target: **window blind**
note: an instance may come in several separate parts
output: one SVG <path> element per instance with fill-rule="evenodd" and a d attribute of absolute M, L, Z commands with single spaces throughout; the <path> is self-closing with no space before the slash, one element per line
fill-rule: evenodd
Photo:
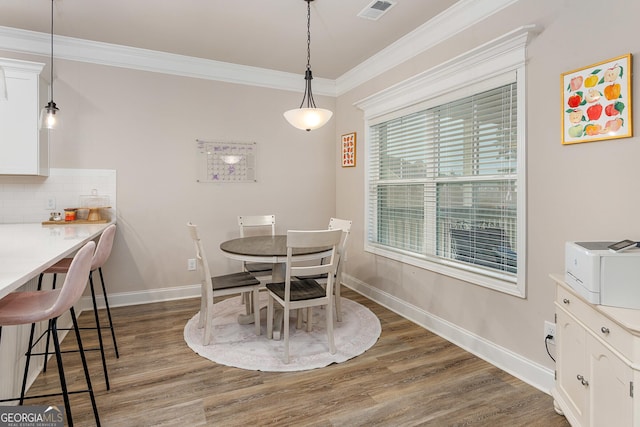
<path fill-rule="evenodd" d="M 515 82 L 434 107 L 395 118 L 371 126 L 369 130 L 370 145 L 368 171 L 368 239 L 371 243 L 420 257 L 451 262 L 463 268 L 486 269 L 515 275 L 517 271 L 517 185 L 517 90 Z"/>

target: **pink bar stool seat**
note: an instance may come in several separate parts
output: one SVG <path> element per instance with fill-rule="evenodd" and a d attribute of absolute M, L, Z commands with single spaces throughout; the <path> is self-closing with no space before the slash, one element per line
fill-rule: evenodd
<path fill-rule="evenodd" d="M 64 401 L 68 426 L 73 425 L 69 400 L 69 393 L 88 392 L 92 403 L 96 424 L 100 425 L 97 408 L 73 305 L 80 299 L 85 288 L 91 265 L 91 258 L 95 248 L 95 242 L 89 242 L 80 249 L 70 263 L 63 286 L 58 289 L 27 292 L 14 292 L 0 299 L 0 327 L 13 325 L 32 324 L 31 332 L 20 398 L 3 399 L 2 402 L 19 400 L 21 406 L 25 399 L 39 398 L 44 396 L 35 396 L 25 397 L 26 382 L 31 355 L 42 355 L 45 353 L 32 353 L 34 342 L 34 323 L 47 320 L 49 324 L 48 330 L 53 338 L 54 345 L 62 394 Z M 66 383 L 58 334 L 57 321 L 58 317 L 69 310 L 70 312 L 83 365 L 87 389 L 78 391 L 68 391 Z"/>
<path fill-rule="evenodd" d="M 56 301 L 59 298 L 60 290 L 49 291 L 15 292 L 0 300 L 0 324 L 4 326 L 34 323 L 54 317 L 50 315 Z"/>

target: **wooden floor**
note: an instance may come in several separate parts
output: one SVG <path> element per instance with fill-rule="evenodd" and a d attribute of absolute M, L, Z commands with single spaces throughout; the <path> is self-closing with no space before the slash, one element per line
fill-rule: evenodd
<path fill-rule="evenodd" d="M 88 354 L 101 421 L 103 426 L 316 426 L 568 426 L 567 420 L 554 412 L 552 398 L 452 344 L 350 290 L 345 290 L 344 295 L 370 308 L 381 320 L 382 334 L 377 343 L 364 354 L 344 363 L 310 371 L 287 373 L 256 372 L 218 365 L 195 354 L 185 343 L 183 337 L 184 324 L 199 310 L 199 301 L 194 299 L 112 309 L 120 353 L 117 360 L 106 332 L 111 391 L 106 391 L 98 352 Z M 75 425 L 94 425 L 87 394 L 72 396 L 72 409 Z M 59 390 L 55 360 L 50 360 L 46 374 L 41 374 L 29 393 L 35 394 Z M 73 386 L 82 386 L 83 380 L 78 354 L 65 354 L 65 368 Z M 85 346 L 95 345 L 95 331 L 83 331 Z M 86 312 L 80 316 L 81 325 L 91 326 L 92 313 Z M 76 346 L 70 334 L 64 341 L 64 347 Z M 53 397 L 39 404 L 62 404 Z M 27 404 L 38 404 L 34 399 Z"/>

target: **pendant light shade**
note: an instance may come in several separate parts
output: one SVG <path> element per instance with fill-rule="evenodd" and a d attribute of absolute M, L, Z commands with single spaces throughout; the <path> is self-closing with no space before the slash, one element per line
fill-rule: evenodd
<path fill-rule="evenodd" d="M 305 91 L 302 102 L 299 108 L 286 111 L 284 114 L 285 119 L 293 126 L 299 129 L 308 131 L 320 128 L 326 124 L 331 118 L 333 113 L 329 110 L 316 107 L 312 92 L 311 82 L 313 78 L 310 63 L 310 2 L 314 0 L 303 0 L 307 2 L 307 65 L 305 75 Z"/>
<path fill-rule="evenodd" d="M 317 129 L 325 125 L 331 118 L 333 114 L 330 110 L 318 108 L 297 108 L 284 112 L 284 116 L 291 125 L 299 129 L 308 131 Z"/>
<path fill-rule="evenodd" d="M 53 77 L 54 54 L 53 53 L 53 36 L 54 0 L 51 0 L 51 50 L 50 73 L 50 88 L 51 96 L 50 100 L 45 107 L 41 110 L 39 124 L 41 129 L 48 129 L 52 130 L 59 127 L 59 109 L 53 99 L 54 88 Z"/>
<path fill-rule="evenodd" d="M 59 126 L 58 119 L 59 115 L 56 115 L 59 111 L 55 103 L 52 99 L 41 111 L 40 116 L 40 121 L 39 125 L 41 129 L 55 129 Z"/>

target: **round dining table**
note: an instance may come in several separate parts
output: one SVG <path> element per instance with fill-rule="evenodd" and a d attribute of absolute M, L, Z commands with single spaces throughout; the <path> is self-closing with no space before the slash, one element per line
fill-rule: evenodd
<path fill-rule="evenodd" d="M 232 239 L 221 243 L 220 248 L 224 255 L 231 259 L 248 262 L 273 263 L 272 276 L 271 282 L 277 283 L 285 281 L 287 256 L 287 235 L 261 235 L 259 236 L 250 236 Z M 308 259 L 317 259 L 317 254 L 326 251 L 329 256 L 332 248 L 316 247 L 314 248 L 295 248 L 292 255 L 298 261 L 304 261 Z M 276 310 L 274 322 L 274 339 L 279 339 L 282 322 L 282 310 Z M 246 324 L 253 322 L 253 315 L 251 311 L 250 313 L 240 315 L 238 319 L 239 323 Z"/>
<path fill-rule="evenodd" d="M 273 282 L 283 282 L 285 278 L 287 255 L 287 235 L 262 235 L 238 238 L 226 241 L 220 244 L 220 249 L 228 258 L 248 262 L 273 263 L 273 273 L 272 278 Z M 330 252 L 330 248 L 295 248 L 292 254 L 296 259 L 296 261 L 305 261 L 305 255 L 314 255 L 307 258 L 312 259 L 317 258 L 317 253 L 325 251 Z"/>

